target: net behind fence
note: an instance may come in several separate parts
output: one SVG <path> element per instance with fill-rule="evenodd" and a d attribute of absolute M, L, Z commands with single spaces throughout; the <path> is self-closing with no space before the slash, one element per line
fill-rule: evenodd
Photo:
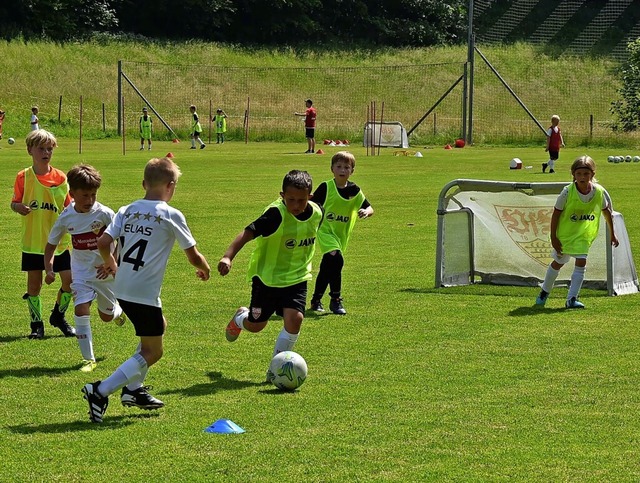
<path fill-rule="evenodd" d="M 304 112 L 306 99 L 311 98 L 318 113 L 316 139 L 337 139 L 361 142 L 368 109 L 374 100 L 376 107 L 375 120 L 399 121 L 409 130 L 464 73 L 463 59 L 456 63 L 369 67 L 291 68 L 241 67 L 122 62 L 122 71 L 181 138 L 187 137 L 190 124 L 189 105 L 196 105 L 206 138 L 211 134 L 215 140 L 215 131 L 209 122 L 211 111 L 222 108 L 228 116 L 228 139 L 244 140 L 244 125 L 248 120 L 250 140 L 299 140 L 304 137 L 304 125 L 294 112 Z M 431 117 L 414 131 L 412 138 L 420 142 L 455 138 L 461 134 L 462 107 L 462 82 L 438 106 Z M 140 114 L 144 103 L 131 86 L 123 81 L 123 94 L 125 98 L 125 121 L 127 133 L 137 132 Z M 157 122 L 153 122 L 157 132 L 163 127 Z"/>
<path fill-rule="evenodd" d="M 610 125 L 614 119 L 610 110 L 612 102 L 619 99 L 620 80 L 615 72 L 627 55 L 626 45 L 640 35 L 640 3 L 636 0 L 506 0 L 475 0 L 473 24 L 476 48 L 485 54 L 488 60 L 542 125 L 547 128 L 553 114 L 559 114 L 565 139 L 568 145 L 615 137 Z M 538 137 L 544 146 L 545 137 L 539 127 L 506 89 L 484 61 L 476 54 L 475 67 L 473 120 L 474 142 L 505 140 L 529 141 Z M 638 134 L 630 134 L 627 138 L 637 138 Z"/>

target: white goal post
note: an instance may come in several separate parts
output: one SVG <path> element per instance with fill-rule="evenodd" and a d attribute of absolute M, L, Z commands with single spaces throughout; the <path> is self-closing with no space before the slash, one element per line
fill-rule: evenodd
<path fill-rule="evenodd" d="M 401 122 L 367 122 L 364 127 L 363 138 L 363 147 L 379 146 L 384 147 L 409 148 L 407 132 Z"/>
<path fill-rule="evenodd" d="M 448 183 L 441 191 L 438 201 L 436 272 L 436 287 L 443 287 L 478 283 L 504 285 L 537 286 L 543 281 L 550 260 L 551 246 L 549 234 L 551 216 L 557 196 L 567 183 L 525 183 L 464 179 L 458 179 Z M 614 229 L 620 245 L 614 249 L 611 245 L 607 225 L 602 218 L 598 236 L 591 248 L 583 287 L 607 290 L 609 295 L 632 294 L 640 290 L 623 215 L 613 212 Z M 573 267 L 572 262 L 561 270 L 556 285 L 568 285 Z"/>

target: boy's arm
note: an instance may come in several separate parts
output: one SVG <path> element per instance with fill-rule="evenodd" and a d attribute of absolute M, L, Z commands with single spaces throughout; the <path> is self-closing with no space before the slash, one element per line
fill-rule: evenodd
<path fill-rule="evenodd" d="M 48 285 L 55 281 L 55 273 L 53 270 L 53 263 L 56 246 L 48 242 L 45 247 L 44 255 L 45 279 L 45 283 Z"/>
<path fill-rule="evenodd" d="M 198 269 L 196 272 L 197 277 L 204 281 L 208 280 L 210 276 L 210 268 L 208 263 L 204 256 L 197 250 L 196 246 L 193 246 L 185 250 L 185 253 L 188 259 L 189 263 L 193 266 Z"/>
<path fill-rule="evenodd" d="M 111 245 L 114 240 L 111 235 L 105 232 L 100 237 L 97 242 L 97 247 L 104 262 L 103 267 L 96 267 L 100 272 L 101 268 L 106 273 L 115 275 L 117 271 L 117 262 L 111 250 Z"/>
<path fill-rule="evenodd" d="M 609 229 L 611 240 L 611 244 L 615 247 L 619 246 L 619 242 L 615 235 L 613 222 L 611 209 L 610 205 L 602 211 Z"/>
<path fill-rule="evenodd" d="M 218 264 L 218 271 L 223 277 L 231 271 L 232 262 L 239 251 L 250 241 L 254 239 L 254 232 L 246 228 L 241 232 L 240 232 L 232 242 L 221 259 Z"/>
<path fill-rule="evenodd" d="M 559 209 L 555 208 L 554 209 L 551 220 L 550 229 L 550 233 L 551 243 L 553 247 L 560 256 L 562 253 L 562 246 L 556 234 L 559 220 L 562 210 L 557 210 Z"/>

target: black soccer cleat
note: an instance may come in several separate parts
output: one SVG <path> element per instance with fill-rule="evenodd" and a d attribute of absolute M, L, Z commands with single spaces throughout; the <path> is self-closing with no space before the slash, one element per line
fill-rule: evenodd
<path fill-rule="evenodd" d="M 141 409 L 149 410 L 158 409 L 164 407 L 164 402 L 149 394 L 148 391 L 152 386 L 143 386 L 133 391 L 124 386 L 121 392 L 121 402 L 123 406 L 130 407 L 137 407 Z"/>
<path fill-rule="evenodd" d="M 30 339 L 43 339 L 44 337 L 44 326 L 43 322 L 39 321 L 41 322 L 31 322 L 30 327 L 31 325 L 31 332 L 28 337 Z"/>
<path fill-rule="evenodd" d="M 87 384 L 82 388 L 83 398 L 88 402 L 89 408 L 89 412 L 88 412 L 90 421 L 96 423 L 101 423 L 105 412 L 108 406 L 108 397 L 100 395 L 97 389 L 101 381 L 95 381 L 97 382 Z"/>

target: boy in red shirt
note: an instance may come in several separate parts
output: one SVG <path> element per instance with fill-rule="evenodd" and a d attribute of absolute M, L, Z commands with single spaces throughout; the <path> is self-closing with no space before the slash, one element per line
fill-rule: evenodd
<path fill-rule="evenodd" d="M 305 154 L 313 154 L 315 151 L 315 136 L 316 114 L 316 109 L 312 107 L 313 103 L 311 99 L 306 99 L 306 111 L 302 113 L 295 112 L 294 115 L 304 117 L 305 129 L 305 133 L 308 145 L 308 148 Z"/>

